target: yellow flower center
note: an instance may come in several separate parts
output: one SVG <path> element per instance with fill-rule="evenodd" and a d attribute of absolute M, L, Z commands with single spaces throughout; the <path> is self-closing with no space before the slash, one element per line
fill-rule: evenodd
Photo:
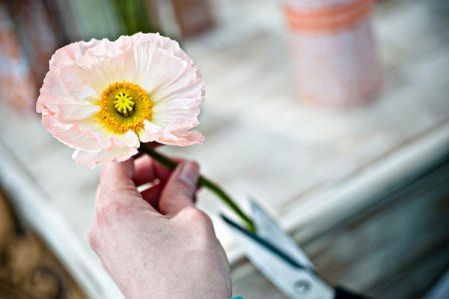
<path fill-rule="evenodd" d="M 144 120 L 151 120 L 152 114 L 153 103 L 148 93 L 139 86 L 133 83 L 127 82 L 117 82 L 110 85 L 102 91 L 100 98 L 97 103 L 101 108 L 96 117 L 108 130 L 116 134 L 123 134 L 130 130 L 132 130 L 138 133 L 144 128 Z"/>

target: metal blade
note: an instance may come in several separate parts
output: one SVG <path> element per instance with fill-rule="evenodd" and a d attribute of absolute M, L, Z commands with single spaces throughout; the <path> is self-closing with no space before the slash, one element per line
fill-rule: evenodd
<path fill-rule="evenodd" d="M 315 299 L 332 299 L 334 296 L 334 290 L 328 286 L 310 270 L 305 268 L 280 250 L 276 246 L 254 234 L 249 232 L 225 216 L 221 216 L 230 227 L 245 253 L 252 263 L 275 285 L 287 296 L 290 298 Z"/>
<path fill-rule="evenodd" d="M 314 270 L 315 269 L 312 263 L 306 255 L 293 239 L 279 227 L 277 223 L 265 212 L 263 208 L 258 205 L 255 201 L 250 199 L 250 205 L 252 212 L 252 218 L 254 222 L 258 236 L 264 239 L 273 244 L 277 244 L 275 245 L 286 254 L 294 259 L 297 263 L 302 265 L 307 268 Z"/>

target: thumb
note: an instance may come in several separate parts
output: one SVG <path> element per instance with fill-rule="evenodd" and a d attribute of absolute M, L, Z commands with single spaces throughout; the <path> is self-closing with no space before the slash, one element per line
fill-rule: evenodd
<path fill-rule="evenodd" d="M 159 208 L 162 213 L 171 215 L 175 215 L 182 209 L 193 205 L 193 199 L 197 188 L 197 184 L 199 176 L 199 167 L 198 163 L 191 161 L 185 161 L 180 163 L 170 177 L 161 195 L 159 203 Z"/>
<path fill-rule="evenodd" d="M 134 170 L 134 164 L 132 159 L 126 160 L 128 161 L 118 163 L 114 162 L 106 164 L 102 170 L 96 198 L 96 208 L 99 210 L 111 203 L 137 201 L 134 199 L 143 199 L 137 190 L 132 178 Z"/>

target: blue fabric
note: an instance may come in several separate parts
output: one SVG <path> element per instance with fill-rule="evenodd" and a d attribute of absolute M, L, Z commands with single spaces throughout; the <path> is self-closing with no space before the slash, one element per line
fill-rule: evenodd
<path fill-rule="evenodd" d="M 232 297 L 230 298 L 232 299 L 245 299 L 241 296 L 234 296 Z"/>

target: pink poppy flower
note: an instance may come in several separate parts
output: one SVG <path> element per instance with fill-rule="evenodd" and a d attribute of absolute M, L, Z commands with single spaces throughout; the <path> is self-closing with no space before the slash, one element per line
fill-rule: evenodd
<path fill-rule="evenodd" d="M 204 98 L 204 85 L 198 68 L 174 40 L 155 34 L 147 34 L 139 33 L 132 36 L 123 36 L 115 41 L 93 39 L 88 42 L 75 42 L 57 50 L 50 60 L 50 68 L 44 80 L 36 106 L 37 112 L 42 114 L 42 122 L 47 131 L 61 142 L 75 149 L 73 157 L 77 163 L 90 167 L 110 161 L 124 161 L 137 153 L 141 142 L 156 142 L 169 145 L 186 146 L 201 143 L 203 139 L 202 135 L 191 129 L 198 125 L 200 106 Z"/>

